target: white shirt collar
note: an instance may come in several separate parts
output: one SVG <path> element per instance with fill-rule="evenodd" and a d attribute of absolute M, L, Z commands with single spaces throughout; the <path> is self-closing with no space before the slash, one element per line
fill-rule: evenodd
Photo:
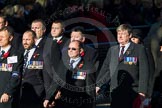
<path fill-rule="evenodd" d="M 124 49 L 124 54 L 125 52 L 128 48 L 130 46 L 130 42 L 126 43 L 128 44 L 122 45 L 120 43 L 120 53 L 121 51 L 121 46 L 125 46 Z M 119 53 L 119 55 L 120 55 L 120 54 Z"/>
<path fill-rule="evenodd" d="M 35 43 L 36 47 L 42 39 L 43 38 L 41 38 L 37 39 L 37 41 Z"/>
<path fill-rule="evenodd" d="M 25 50 L 24 55 L 28 52 L 27 51 L 31 52 L 32 51 L 34 50 L 34 52 L 36 48 L 34 47 L 29 50 Z"/>
<path fill-rule="evenodd" d="M 129 47 L 130 43 L 129 41 L 127 44 L 123 45 L 120 44 L 120 48 L 122 46 Z"/>
<path fill-rule="evenodd" d="M 58 36 L 60 37 L 54 37 L 53 40 L 57 40 L 57 42 L 60 41 L 63 36 Z"/>
<path fill-rule="evenodd" d="M 73 68 L 75 68 L 80 61 L 81 59 L 81 57 L 76 57 L 78 58 L 72 59 L 70 59 L 70 63 L 72 60 L 76 61 L 73 63 Z"/>
<path fill-rule="evenodd" d="M 32 57 L 36 48 L 34 47 L 30 49 L 28 55 L 28 59 L 27 62 L 28 60 L 29 62 Z M 24 55 L 27 53 L 27 50 L 25 50 Z"/>
<path fill-rule="evenodd" d="M 5 51 L 5 53 L 8 52 L 11 47 L 11 45 L 9 45 L 5 48 L 2 48 L 1 46 L 1 52 L 2 50 Z"/>

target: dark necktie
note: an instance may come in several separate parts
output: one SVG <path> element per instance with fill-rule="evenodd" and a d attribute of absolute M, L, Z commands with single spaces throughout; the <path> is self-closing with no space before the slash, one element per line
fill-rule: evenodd
<path fill-rule="evenodd" d="M 70 69 L 73 69 L 73 64 L 75 61 L 76 60 L 71 60 L 70 63 Z"/>
<path fill-rule="evenodd" d="M 2 50 L 0 56 L 0 57 L 4 57 L 3 56 L 5 52 L 6 51 Z"/>
<path fill-rule="evenodd" d="M 57 42 L 57 41 L 56 37 L 55 39 L 52 40 L 56 42 Z"/>
<path fill-rule="evenodd" d="M 120 61 L 123 59 L 124 55 L 124 50 L 125 46 L 121 46 L 121 50 L 119 58 L 119 62 Z"/>
<path fill-rule="evenodd" d="M 25 55 L 24 56 L 24 62 L 23 67 L 23 71 L 24 73 L 27 66 L 28 57 L 29 51 L 30 50 L 27 50 Z"/>

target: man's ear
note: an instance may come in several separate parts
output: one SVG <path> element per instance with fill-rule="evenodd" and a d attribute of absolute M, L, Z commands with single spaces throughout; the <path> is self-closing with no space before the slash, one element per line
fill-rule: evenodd
<path fill-rule="evenodd" d="M 63 36 L 64 31 L 65 33 L 65 28 L 62 28 L 61 36 L 62 34 Z"/>
<path fill-rule="evenodd" d="M 85 51 L 84 50 L 82 47 L 80 50 L 80 54 L 81 54 Z"/>
<path fill-rule="evenodd" d="M 132 33 L 130 33 L 129 38 L 132 38 Z"/>
<path fill-rule="evenodd" d="M 82 43 L 86 42 L 85 41 L 85 37 L 83 35 L 82 39 Z"/>
<path fill-rule="evenodd" d="M 5 24 L 5 26 L 8 26 L 8 21 L 6 21 Z"/>
<path fill-rule="evenodd" d="M 37 40 L 37 38 L 34 38 L 34 44 Z"/>
<path fill-rule="evenodd" d="M 9 35 L 9 41 L 11 42 L 13 38 L 12 34 L 10 37 Z"/>
<path fill-rule="evenodd" d="M 46 30 L 46 29 L 44 29 L 43 31 L 45 34 Z"/>
<path fill-rule="evenodd" d="M 65 32 L 65 28 L 62 28 L 62 32 Z"/>

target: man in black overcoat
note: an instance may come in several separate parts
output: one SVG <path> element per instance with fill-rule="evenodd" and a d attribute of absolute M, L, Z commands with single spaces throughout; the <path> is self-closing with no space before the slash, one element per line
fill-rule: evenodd
<path fill-rule="evenodd" d="M 43 75 L 43 63 L 44 65 L 43 58 L 43 49 L 40 49 L 42 48 L 36 46 L 35 43 L 36 34 L 34 31 L 30 30 L 27 30 L 23 35 L 22 43 L 25 50 L 24 53 L 24 62 L 22 78 L 21 89 L 21 96 L 20 107 L 23 108 L 42 108 L 43 106 L 43 101 L 45 96 L 45 92 Z"/>
<path fill-rule="evenodd" d="M 119 86 L 117 82 L 118 82 L 117 78 L 118 72 L 119 70 L 123 70 L 127 71 L 130 76 L 132 77 L 133 81 L 131 85 L 132 89 L 137 93 L 143 98 L 144 98 L 147 92 L 148 74 L 148 62 L 144 46 L 137 44 L 131 42 L 130 39 L 132 35 L 132 27 L 128 24 L 121 24 L 117 29 L 117 39 L 119 44 L 114 46 L 110 48 L 107 54 L 107 56 L 102 67 L 99 75 L 97 79 L 97 83 L 96 92 L 97 93 L 105 82 L 110 82 L 110 91 L 113 95 L 114 90 Z M 112 99 L 114 99 L 113 96 Z M 121 104 L 120 107 L 122 107 Z M 114 108 L 113 105 L 112 108 Z"/>
<path fill-rule="evenodd" d="M 12 27 L 6 26 L 0 29 L 0 83 L 0 108 L 18 108 L 19 98 L 19 90 L 21 78 L 21 75 L 23 63 L 23 55 L 19 52 L 18 51 L 15 47 L 11 45 L 11 41 L 12 41 L 14 35 Z"/>

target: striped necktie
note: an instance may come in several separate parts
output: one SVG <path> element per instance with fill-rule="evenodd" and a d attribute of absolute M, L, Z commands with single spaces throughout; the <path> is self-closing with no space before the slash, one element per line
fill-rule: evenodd
<path fill-rule="evenodd" d="M 5 52 L 3 49 L 0 54 L 0 57 L 4 57 L 3 56 Z"/>
<path fill-rule="evenodd" d="M 119 57 L 119 61 L 123 60 L 124 56 L 124 50 L 125 46 L 121 46 L 120 56 Z"/>
<path fill-rule="evenodd" d="M 24 56 L 24 62 L 23 67 L 23 71 L 24 73 L 27 66 L 28 56 L 28 55 L 30 51 L 28 50 L 27 50 L 25 55 Z"/>

